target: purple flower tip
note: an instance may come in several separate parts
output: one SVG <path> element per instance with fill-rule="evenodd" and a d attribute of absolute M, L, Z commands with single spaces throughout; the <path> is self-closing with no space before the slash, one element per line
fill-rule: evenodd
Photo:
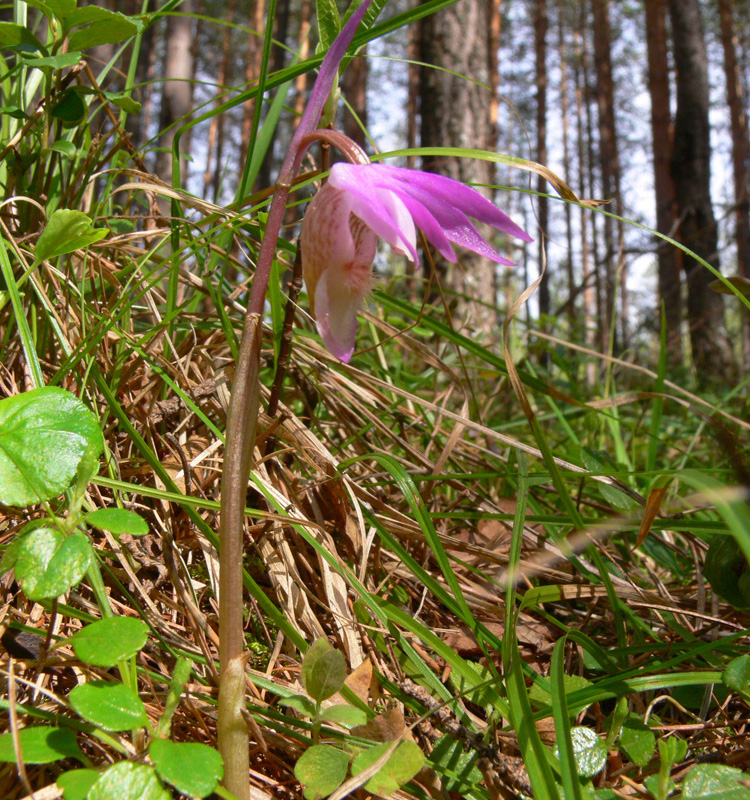
<path fill-rule="evenodd" d="M 443 257 L 454 264 L 457 260 L 453 245 L 458 245 L 498 263 L 508 265 L 513 263 L 495 251 L 477 230 L 469 217 L 524 241 L 533 240 L 502 211 L 481 194 L 459 182 L 440 175 L 378 164 L 352 164 L 338 163 L 333 166 L 328 181 L 310 203 L 303 222 L 300 242 L 303 273 L 319 333 L 329 351 L 346 362 L 353 354 L 356 331 L 356 315 L 371 285 L 371 268 L 378 236 L 388 242 L 395 251 L 405 255 L 418 265 L 416 229 L 420 229 Z"/>

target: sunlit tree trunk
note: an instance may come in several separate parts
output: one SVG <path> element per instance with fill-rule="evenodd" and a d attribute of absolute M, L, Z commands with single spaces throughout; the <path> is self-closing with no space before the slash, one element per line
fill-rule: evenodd
<path fill-rule="evenodd" d="M 460 0 L 421 21 L 420 61 L 443 69 L 421 68 L 420 83 L 421 144 L 426 147 L 445 146 L 472 148 L 494 148 L 488 110 L 491 98 L 488 91 L 465 77 L 486 85 L 488 81 L 488 57 L 486 0 Z M 449 284 L 452 289 L 467 296 L 466 301 L 460 304 L 461 323 L 478 332 L 487 340 L 496 338 L 497 326 L 495 263 L 462 250 L 459 256 L 460 269 L 453 269 Z M 490 197 L 490 192 L 480 186 L 490 184 L 490 171 L 487 162 L 478 159 L 437 157 L 423 158 L 423 168 L 469 183 L 479 184 L 478 190 Z"/>
<path fill-rule="evenodd" d="M 750 138 L 748 132 L 748 121 L 743 100 L 743 90 L 740 71 L 737 59 L 737 38 L 734 31 L 733 4 L 730 0 L 719 0 L 721 32 L 732 138 L 732 158 L 735 195 L 735 239 L 736 237 L 738 274 L 746 278 L 750 278 L 750 199 L 748 193 L 750 189 Z M 750 318 L 746 310 L 742 309 L 743 318 L 742 331 L 742 353 L 745 366 L 750 365 Z"/>
<path fill-rule="evenodd" d="M 699 0 L 670 0 L 674 55 L 677 72 L 677 102 L 671 167 L 675 186 L 682 242 L 700 257 L 718 269 L 719 265 L 717 227 L 710 194 L 711 166 L 708 67 Z M 700 383 L 718 386 L 730 386 L 736 376 L 733 354 L 724 322 L 722 296 L 707 287 L 714 279 L 710 272 L 693 258 L 686 257 L 684 263 L 686 272 L 688 295 L 687 305 L 693 361 Z"/>
<path fill-rule="evenodd" d="M 364 131 L 367 126 L 367 94 L 368 60 L 366 56 L 366 48 L 363 48 L 356 58 L 352 59 L 343 74 L 342 79 L 342 92 L 353 113 L 346 109 L 344 116 L 344 132 L 364 149 L 366 144 L 366 137 Z"/>
<path fill-rule="evenodd" d="M 536 96 L 536 123 L 537 127 L 536 160 L 545 166 L 548 160 L 547 149 L 547 72 L 546 57 L 547 49 L 546 40 L 548 25 L 546 0 L 536 0 L 534 10 L 535 66 Z M 537 178 L 537 190 L 540 194 L 538 198 L 538 214 L 540 234 L 538 238 L 538 254 L 540 271 L 546 260 L 546 238 L 548 234 L 548 199 L 544 194 L 547 189 L 546 180 L 540 174 Z M 540 317 L 550 316 L 549 262 L 548 262 L 539 287 L 539 305 Z"/>
<path fill-rule="evenodd" d="M 651 123 L 656 210 L 656 230 L 669 235 L 674 219 L 675 192 L 670 167 L 673 134 L 670 107 L 670 94 L 666 20 L 666 0 L 652 0 L 645 4 L 648 59 L 648 84 L 651 102 Z M 668 356 L 670 363 L 676 366 L 682 363 L 682 348 L 680 331 L 682 303 L 681 299 L 680 252 L 677 248 L 657 240 L 659 304 L 663 308 L 666 327 Z M 661 309 L 657 308 L 658 318 L 661 319 Z"/>

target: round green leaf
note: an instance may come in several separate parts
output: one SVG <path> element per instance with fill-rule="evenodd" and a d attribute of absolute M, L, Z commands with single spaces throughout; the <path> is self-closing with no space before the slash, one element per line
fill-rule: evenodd
<path fill-rule="evenodd" d="M 22 761 L 27 764 L 45 764 L 71 757 L 82 759 L 82 754 L 78 746 L 75 734 L 73 729 L 49 726 L 37 726 L 21 729 L 19 733 Z M 16 763 L 12 734 L 5 733 L 0 736 L 0 761 Z"/>
<path fill-rule="evenodd" d="M 45 228 L 38 240 L 35 250 L 35 261 L 38 262 L 72 252 L 85 247 L 98 241 L 107 236 L 109 231 L 104 228 L 95 228 L 91 218 L 83 212 L 70 209 L 58 209 L 51 215 Z"/>
<path fill-rule="evenodd" d="M 630 713 L 624 721 L 619 740 L 620 745 L 630 760 L 639 767 L 645 767 L 650 761 L 656 749 L 656 736 L 637 714 Z"/>
<path fill-rule="evenodd" d="M 87 800 L 171 800 L 171 794 L 163 785 L 159 779 L 153 767 L 129 762 L 123 761 L 117 763 L 110 767 L 101 775 L 88 793 Z"/>
<path fill-rule="evenodd" d="M 90 513 L 86 517 L 86 521 L 95 527 L 117 534 L 128 534 L 138 536 L 147 534 L 149 530 L 147 522 L 138 514 L 124 509 L 113 508 L 109 509 L 100 509 Z"/>
<path fill-rule="evenodd" d="M 145 645 L 148 633 L 148 626 L 139 619 L 128 617 L 112 617 L 89 624 L 71 638 L 71 643 L 76 656 L 85 663 L 101 667 L 111 667 L 135 654 Z"/>
<path fill-rule="evenodd" d="M 722 676 L 722 680 L 725 685 L 732 690 L 746 693 L 750 692 L 750 656 L 745 655 L 731 660 L 724 670 Z"/>
<path fill-rule="evenodd" d="M 347 674 L 346 662 L 343 654 L 339 651 L 334 649 L 325 638 L 320 638 L 313 643 L 306 653 L 302 663 L 301 676 L 303 685 L 310 696 L 319 702 L 333 695 L 343 687 Z"/>
<path fill-rule="evenodd" d="M 389 758 L 385 766 L 364 784 L 364 788 L 371 793 L 387 797 L 395 792 L 417 774 L 424 764 L 426 759 L 424 754 L 417 744 L 411 741 L 402 741 Z M 351 769 L 353 775 L 357 775 L 373 763 L 384 754 L 393 743 L 386 742 L 363 751 L 354 758 Z"/>
<path fill-rule="evenodd" d="M 69 699 L 72 707 L 81 717 L 105 730 L 112 731 L 130 730 L 145 725 L 147 718 L 144 706 L 136 691 L 132 688 L 123 684 L 104 681 L 91 681 L 77 686 L 70 692 Z"/>
<path fill-rule="evenodd" d="M 56 783 L 63 791 L 64 800 L 85 800 L 91 787 L 99 777 L 100 773 L 96 770 L 92 769 L 77 769 L 66 772 L 56 778 Z"/>
<path fill-rule="evenodd" d="M 93 559 L 91 543 L 85 534 L 78 532 L 65 536 L 58 531 L 50 528 L 41 527 L 34 530 L 23 537 L 16 553 L 15 575 L 28 598 L 32 600 L 51 599 L 58 597 L 77 584 L 85 574 Z"/>
<path fill-rule="evenodd" d="M 320 716 L 321 721 L 339 725 L 346 728 L 351 728 L 357 726 L 366 724 L 368 719 L 367 714 L 361 709 L 345 704 L 340 704 L 329 707 L 323 710 Z"/>
<path fill-rule="evenodd" d="M 325 745 L 314 745 L 306 750 L 297 762 L 294 769 L 294 774 L 304 787 L 304 796 L 309 800 L 322 800 L 338 788 L 346 778 L 350 759 L 346 753 L 334 747 Z"/>
<path fill-rule="evenodd" d="M 212 793 L 223 776 L 223 761 L 219 753 L 209 746 L 198 743 L 177 743 L 164 739 L 156 739 L 151 742 L 149 753 L 160 777 L 184 794 L 193 797 L 203 798 Z"/>
<path fill-rule="evenodd" d="M 73 481 L 82 462 L 95 463 L 102 449 L 103 441 L 97 420 L 90 410 L 72 394 L 56 387 L 45 387 L 0 401 L 0 503 L 16 506 L 24 506 L 50 499 L 62 493 Z"/>
<path fill-rule="evenodd" d="M 736 768 L 718 764 L 699 764 L 690 771 L 685 778 L 682 785 L 683 799 L 688 800 L 696 800 L 703 798 L 714 800 L 750 800 L 750 790 L 741 782 L 747 782 L 750 776 Z"/>
<path fill-rule="evenodd" d="M 605 742 L 597 736 L 595 732 L 585 727 L 577 726 L 571 729 L 571 738 L 578 774 L 582 777 L 591 777 L 599 773 L 605 765 L 607 757 L 607 747 Z"/>

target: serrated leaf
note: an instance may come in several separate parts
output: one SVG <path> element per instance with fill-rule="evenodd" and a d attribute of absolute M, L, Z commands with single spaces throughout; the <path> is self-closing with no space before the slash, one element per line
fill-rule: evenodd
<path fill-rule="evenodd" d="M 639 767 L 645 767 L 651 760 L 656 749 L 656 736 L 637 714 L 629 713 L 623 724 L 619 740 L 620 745 L 630 760 Z"/>
<path fill-rule="evenodd" d="M 322 712 L 320 716 L 321 721 L 339 725 L 346 728 L 350 728 L 365 724 L 368 718 L 366 713 L 361 709 L 345 704 L 341 704 L 326 708 Z"/>
<path fill-rule="evenodd" d="M 140 515 L 128 510 L 116 508 L 100 509 L 86 515 L 86 521 L 95 527 L 117 534 L 128 534 L 138 536 L 146 535 L 149 531 L 148 524 Z"/>
<path fill-rule="evenodd" d="M 148 626 L 139 619 L 127 617 L 111 617 L 89 624 L 70 639 L 75 654 L 83 662 L 94 666 L 105 667 L 115 666 L 118 662 L 131 657 L 145 645 L 148 633 Z"/>
<path fill-rule="evenodd" d="M 123 684 L 97 680 L 76 686 L 69 694 L 69 700 L 73 709 L 84 719 L 107 731 L 121 731 L 134 729 L 145 725 L 148 721 L 144 706 L 137 693 L 132 687 Z"/>
<path fill-rule="evenodd" d="M 108 230 L 103 228 L 96 228 L 88 215 L 80 211 L 69 209 L 58 209 L 51 215 L 47 224 L 36 244 L 35 257 L 36 262 L 57 257 L 85 247 L 101 240 L 108 234 Z"/>
<path fill-rule="evenodd" d="M 322 800 L 338 788 L 346 778 L 349 765 L 349 756 L 344 752 L 334 747 L 326 745 L 314 745 L 306 750 L 297 762 L 294 769 L 294 774 L 304 787 L 304 795 L 307 800 Z"/>
<path fill-rule="evenodd" d="M 750 800 L 750 789 L 742 784 L 750 779 L 750 775 L 736 768 L 718 764 L 698 764 L 687 775 L 682 784 L 682 795 L 685 800 Z"/>
<path fill-rule="evenodd" d="M 15 575 L 27 597 L 32 600 L 55 599 L 80 582 L 93 560 L 93 553 L 91 543 L 85 534 L 78 532 L 65 536 L 55 529 L 43 527 L 33 530 L 22 538 L 16 554 Z"/>
<path fill-rule="evenodd" d="M 51 499 L 60 494 L 71 485 L 79 469 L 89 462 L 95 464 L 102 450 L 103 442 L 97 419 L 89 409 L 71 393 L 56 387 L 45 387 L 0 400 L 0 502 L 7 505 L 24 506 Z"/>
<path fill-rule="evenodd" d="M 91 787 L 98 779 L 101 773 L 93 769 L 76 769 L 64 773 L 56 778 L 56 783 L 63 791 L 64 800 L 85 800 Z"/>
<path fill-rule="evenodd" d="M 400 743 L 389 758 L 385 766 L 364 784 L 365 790 L 384 797 L 390 796 L 417 774 L 424 764 L 426 759 L 424 754 L 417 744 L 407 740 Z M 353 777 L 357 775 L 380 758 L 393 745 L 389 741 L 361 752 L 354 758 L 351 769 Z"/>
<path fill-rule="evenodd" d="M 51 763 L 66 758 L 72 757 L 84 760 L 78 745 L 73 729 L 50 726 L 35 726 L 22 729 L 18 733 L 23 762 L 27 764 L 42 764 Z M 12 733 L 5 733 L 0 736 L 0 761 L 16 763 Z"/>
<path fill-rule="evenodd" d="M 722 682 L 729 688 L 735 691 L 747 693 L 750 692 L 750 655 L 746 655 L 735 658 L 728 663 L 722 674 Z"/>
<path fill-rule="evenodd" d="M 599 773 L 605 765 L 607 757 L 607 745 L 594 731 L 582 726 L 571 727 L 571 738 L 578 774 L 582 777 L 591 777 Z"/>
<path fill-rule="evenodd" d="M 109 12 L 108 18 L 93 22 L 85 27 L 77 30 L 69 36 L 69 49 L 82 51 L 95 46 L 122 42 L 138 33 L 138 27 L 132 20 L 117 12 Z"/>
<path fill-rule="evenodd" d="M 220 754 L 209 746 L 199 743 L 176 743 L 166 739 L 155 739 L 150 743 L 149 753 L 160 777 L 183 794 L 193 797 L 204 798 L 213 792 L 223 776 L 223 761 Z"/>
<path fill-rule="evenodd" d="M 171 800 L 171 793 L 163 786 L 152 766 L 137 764 L 126 761 L 121 761 L 108 768 L 99 778 L 89 792 L 87 800 Z"/>
<path fill-rule="evenodd" d="M 330 697 L 341 689 L 344 684 L 347 674 L 346 662 L 342 653 L 334 649 L 325 638 L 320 638 L 313 643 L 304 656 L 301 672 L 302 683 L 309 695 L 319 702 Z"/>

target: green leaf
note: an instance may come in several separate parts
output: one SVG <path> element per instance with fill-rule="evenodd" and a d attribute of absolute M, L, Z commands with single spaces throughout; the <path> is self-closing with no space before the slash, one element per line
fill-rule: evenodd
<path fill-rule="evenodd" d="M 59 120 L 67 127 L 75 126 L 81 123 L 86 113 L 86 106 L 79 92 L 74 88 L 68 88 L 56 95 L 51 107 L 51 113 L 54 118 Z"/>
<path fill-rule="evenodd" d="M 402 741 L 387 761 L 386 765 L 364 784 L 364 788 L 371 793 L 387 797 L 395 792 L 417 774 L 424 764 L 426 759 L 424 754 L 417 744 L 411 741 Z M 391 746 L 393 742 L 386 742 L 363 751 L 354 758 L 351 769 L 353 776 L 357 775 L 381 757 Z"/>
<path fill-rule="evenodd" d="M 75 654 L 83 662 L 94 666 L 111 667 L 137 653 L 146 643 L 149 627 L 139 619 L 128 617 L 110 617 L 87 625 L 70 639 Z"/>
<path fill-rule="evenodd" d="M 132 687 L 123 684 L 97 680 L 78 685 L 69 693 L 69 700 L 74 710 L 84 719 L 105 730 L 112 731 L 121 731 L 134 729 L 145 725 L 148 721 L 144 706 L 137 693 Z"/>
<path fill-rule="evenodd" d="M 175 743 L 166 739 L 154 739 L 150 745 L 149 753 L 160 777 L 184 794 L 193 797 L 203 798 L 212 793 L 223 776 L 223 761 L 219 753 L 209 746 L 198 743 Z"/>
<path fill-rule="evenodd" d="M 74 51 L 47 57 L 40 57 L 28 56 L 24 58 L 26 66 L 39 68 L 44 67 L 50 67 L 54 69 L 61 69 L 76 65 L 81 59 L 81 52 Z"/>
<path fill-rule="evenodd" d="M 722 682 L 729 688 L 735 691 L 746 693 L 750 693 L 750 655 L 745 655 L 734 659 L 727 665 L 722 674 Z"/>
<path fill-rule="evenodd" d="M 428 758 L 429 762 L 441 776 L 441 781 L 446 792 L 456 793 L 460 796 L 464 796 L 469 788 L 481 784 L 483 779 L 482 774 L 476 766 L 476 754 L 465 750 L 462 742 L 446 734 L 436 742 Z"/>
<path fill-rule="evenodd" d="M 283 706 L 288 707 L 306 716 L 311 717 L 315 715 L 316 711 L 315 703 L 308 697 L 303 695 L 292 695 L 292 696 L 280 699 L 279 703 Z"/>
<path fill-rule="evenodd" d="M 124 509 L 113 508 L 111 509 L 100 509 L 86 515 L 86 521 L 95 527 L 117 534 L 128 534 L 139 536 L 147 534 L 149 530 L 147 522 L 138 514 Z"/>
<path fill-rule="evenodd" d="M 321 638 L 312 644 L 304 656 L 301 672 L 302 683 L 310 696 L 318 702 L 326 699 L 336 693 L 343 687 L 347 674 L 346 662 L 342 653 L 331 646 L 327 639 Z"/>
<path fill-rule="evenodd" d="M 94 46 L 113 43 L 120 43 L 137 34 L 138 28 L 134 22 L 118 12 L 109 12 L 109 18 L 94 22 L 89 25 L 74 32 L 69 38 L 69 49 L 82 51 Z"/>
<path fill-rule="evenodd" d="M 32 600 L 55 599 L 80 582 L 93 560 L 93 553 L 91 543 L 85 534 L 78 532 L 65 536 L 55 529 L 42 527 L 34 530 L 22 538 L 16 555 L 15 575 L 28 598 Z"/>
<path fill-rule="evenodd" d="M 599 773 L 605 765 L 607 757 L 607 748 L 605 742 L 593 731 L 584 727 L 579 726 L 571 728 L 571 739 L 578 772 L 581 777 L 591 777 Z"/>
<path fill-rule="evenodd" d="M 83 760 L 73 729 L 50 726 L 36 726 L 22 729 L 18 733 L 22 759 L 25 764 L 45 764 L 71 757 Z M 12 733 L 0 734 L 0 761 L 16 763 Z"/>
<path fill-rule="evenodd" d="M 66 772 L 56 778 L 56 783 L 63 791 L 64 800 L 85 800 L 91 787 L 99 777 L 100 773 L 96 770 L 92 769 L 77 769 Z"/>
<path fill-rule="evenodd" d="M 42 44 L 25 26 L 10 22 L 0 22 L 0 49 L 5 49 L 22 45 L 28 45 L 39 51 L 44 51 Z"/>
<path fill-rule="evenodd" d="M 591 682 L 579 675 L 571 675 L 565 674 L 563 677 L 564 692 L 566 697 L 572 693 L 592 686 Z M 529 690 L 529 698 L 537 707 L 543 707 L 551 704 L 551 696 L 541 685 L 534 683 Z M 569 708 L 570 716 L 574 717 L 584 709 L 579 706 Z"/>
<path fill-rule="evenodd" d="M 78 152 L 76 145 L 72 142 L 65 140 L 59 140 L 49 145 L 48 149 L 53 152 L 56 152 L 69 158 L 75 157 Z"/>
<path fill-rule="evenodd" d="M 345 704 L 340 704 L 329 707 L 323 710 L 320 716 L 320 720 L 324 722 L 336 724 L 346 728 L 351 728 L 360 725 L 366 724 L 368 717 L 364 710 Z"/>
<path fill-rule="evenodd" d="M 96 462 L 102 450 L 103 442 L 97 419 L 87 407 L 71 393 L 56 387 L 44 387 L 13 397 L 0 400 L 0 502 L 7 505 L 24 506 L 53 498 L 69 487 L 82 465 Z"/>
<path fill-rule="evenodd" d="M 750 800 L 750 789 L 741 783 L 750 779 L 750 775 L 735 768 L 718 764 L 699 764 L 690 771 L 685 778 L 682 785 L 682 795 L 685 800 L 744 800 Z"/>
<path fill-rule="evenodd" d="M 38 239 L 35 251 L 35 259 L 36 263 L 81 249 L 104 238 L 109 231 L 103 228 L 95 228 L 91 219 L 87 214 L 76 210 L 68 209 L 58 209 L 51 216 L 44 230 Z"/>
<path fill-rule="evenodd" d="M 142 105 L 141 103 L 133 99 L 129 94 L 116 92 L 102 91 L 101 93 L 106 97 L 108 101 L 120 108 L 129 114 L 135 114 L 140 112 Z"/>
<path fill-rule="evenodd" d="M 335 0 L 317 0 L 317 18 L 319 37 L 319 43 L 317 48 L 317 52 L 323 52 L 328 50 L 340 31 L 341 27 L 341 20 Z"/>
<path fill-rule="evenodd" d="M 295 764 L 294 774 L 304 787 L 304 795 L 307 800 L 322 800 L 338 788 L 346 778 L 349 764 L 349 756 L 343 751 L 329 745 L 314 745 L 307 749 Z"/>
<path fill-rule="evenodd" d="M 619 743 L 629 759 L 639 767 L 645 767 L 651 760 L 656 749 L 656 738 L 653 732 L 638 715 L 630 712 L 625 720 L 619 738 Z"/>
<path fill-rule="evenodd" d="M 45 0 L 44 4 L 49 8 L 57 19 L 64 23 L 68 20 L 66 19 L 76 10 L 76 0 Z"/>
<path fill-rule="evenodd" d="M 121 761 L 108 768 L 99 778 L 89 792 L 87 800 L 171 800 L 171 794 L 163 785 L 159 779 L 153 767 L 125 761 Z"/>

